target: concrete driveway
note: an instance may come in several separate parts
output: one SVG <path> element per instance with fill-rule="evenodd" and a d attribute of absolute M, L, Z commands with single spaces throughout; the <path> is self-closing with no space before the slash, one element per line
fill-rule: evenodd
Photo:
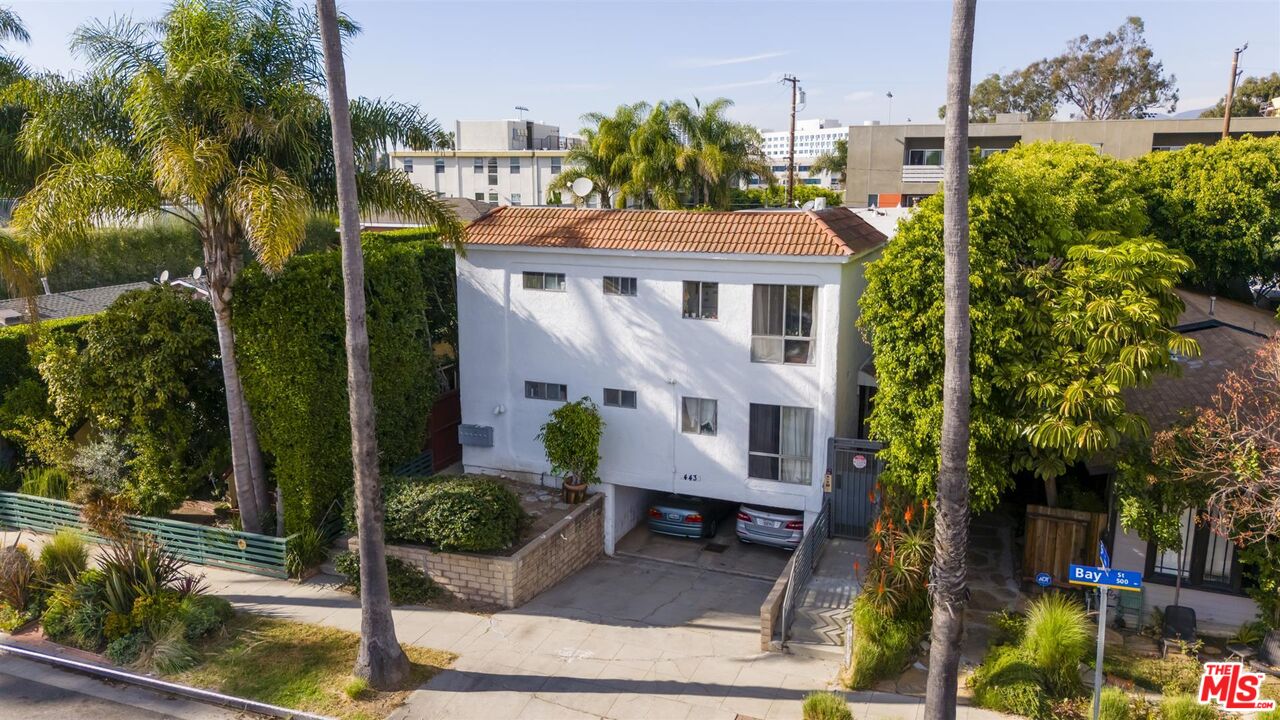
<path fill-rule="evenodd" d="M 617 555 L 677 563 L 695 568 L 738 574 L 774 582 L 779 576 L 791 557 L 793 551 L 767 546 L 740 542 L 737 538 L 734 522 L 722 522 L 714 538 L 682 538 L 651 532 L 643 522 L 619 540 L 616 549 Z"/>
<path fill-rule="evenodd" d="M 826 688 L 839 669 L 831 662 L 759 652 L 759 607 L 771 584 L 747 577 L 631 558 L 611 558 L 597 562 L 521 608 L 497 614 L 450 649 L 461 655 L 454 668 L 436 677 L 393 717 L 403 718 L 509 718 L 525 720 L 536 718 L 706 718 L 798 718 L 801 698 L 809 691 Z"/>

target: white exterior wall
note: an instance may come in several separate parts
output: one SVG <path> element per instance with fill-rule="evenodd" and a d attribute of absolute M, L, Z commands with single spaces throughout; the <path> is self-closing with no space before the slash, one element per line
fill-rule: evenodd
<path fill-rule="evenodd" d="M 462 423 L 494 427 L 494 447 L 464 447 L 464 466 L 468 472 L 546 473 L 550 470 L 536 434 L 557 403 L 524 398 L 525 380 L 567 384 L 570 401 L 589 395 L 600 407 L 607 426 L 602 444 L 600 475 L 605 483 L 806 510 L 811 519 L 820 507 L 827 440 L 836 430 L 837 351 L 844 333 L 857 333 L 850 318 L 839 319 L 843 258 L 792 260 L 776 257 L 719 256 L 472 246 L 457 265 Z M 752 284 L 789 283 L 817 286 L 814 363 L 806 366 L 750 362 Z M 751 402 L 810 408 L 814 410 L 811 483 L 802 485 L 748 478 L 748 409 Z M 719 320 L 682 319 L 682 281 L 716 281 L 719 285 Z M 680 397 L 715 398 L 718 402 L 717 436 L 688 435 L 680 431 Z M 524 290 L 522 271 L 564 272 L 567 292 Z M 602 279 L 606 274 L 639 278 L 636 297 L 603 295 Z M 604 387 L 637 390 L 637 410 L 603 406 L 602 392 Z M 614 530 L 621 532 L 633 525 L 634 494 L 616 495 Z"/>
<path fill-rule="evenodd" d="M 459 197 L 506 205 L 546 205 L 548 198 L 547 186 L 559 174 L 553 171 L 553 159 L 559 159 L 561 171 L 567 168 L 564 151 L 521 151 L 459 152 L 447 151 L 443 152 L 398 152 L 392 154 L 392 167 L 403 169 L 405 160 L 410 158 L 413 168 L 408 177 L 418 186 L 448 197 Z M 497 158 L 497 184 L 489 185 L 488 160 L 491 156 Z M 477 156 L 485 161 L 485 172 L 474 172 L 474 160 Z M 574 205 L 572 193 L 564 192 L 561 199 L 564 205 Z M 520 161 L 520 172 L 512 173 L 510 163 L 513 157 Z M 436 159 L 444 159 L 444 172 L 436 172 Z M 519 203 L 512 198 L 519 195 Z"/>
<path fill-rule="evenodd" d="M 1195 610 L 1200 633 L 1214 635 L 1231 635 L 1243 624 L 1258 619 L 1258 607 L 1252 599 L 1245 596 L 1182 587 L 1178 604 Z M 1147 543 L 1134 534 L 1127 532 L 1117 532 L 1113 557 L 1113 568 L 1145 573 Z M 1144 620 L 1150 617 L 1151 610 L 1173 604 L 1175 588 L 1171 585 L 1148 582 L 1144 582 Z"/>

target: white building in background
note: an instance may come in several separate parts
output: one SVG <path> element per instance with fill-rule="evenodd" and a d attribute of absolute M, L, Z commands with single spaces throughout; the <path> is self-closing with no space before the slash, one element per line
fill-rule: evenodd
<path fill-rule="evenodd" d="M 455 149 L 426 151 L 397 150 L 390 154 L 392 167 L 401 169 L 420 187 L 447 197 L 468 199 L 500 205 L 544 205 L 556 200 L 546 188 L 564 169 L 568 150 L 582 142 L 579 138 L 561 135 L 558 126 L 520 120 L 459 121 L 455 124 L 454 139 Z M 594 195 L 586 201 L 589 207 L 598 206 L 598 196 Z M 574 199 L 570 196 L 561 198 L 564 204 L 572 204 Z"/>
<path fill-rule="evenodd" d="M 462 424 L 465 472 L 503 474 L 556 484 L 536 435 L 550 412 L 562 403 L 588 396 L 599 406 L 607 424 L 601 447 L 607 549 L 641 520 L 653 492 L 669 492 L 803 510 L 809 523 L 821 508 L 828 437 L 856 434 L 874 381 L 865 379 L 870 350 L 856 328 L 865 263 L 879 254 L 887 236 L 844 207 L 817 211 L 703 212 L 502 207 L 468 226 L 467 255 L 457 260 Z"/>
<path fill-rule="evenodd" d="M 813 185 L 835 190 L 841 190 L 839 173 L 833 174 L 825 172 L 815 174 L 810 172 L 811 163 L 825 153 L 834 152 L 836 140 L 849 138 L 849 128 L 840 124 L 838 119 L 809 119 L 796 121 L 796 138 L 795 151 L 797 184 Z M 764 153 L 773 161 L 772 168 L 780 183 L 787 183 L 787 160 L 789 152 L 789 130 L 762 132 Z M 754 187 L 762 184 L 754 178 L 748 185 Z"/>

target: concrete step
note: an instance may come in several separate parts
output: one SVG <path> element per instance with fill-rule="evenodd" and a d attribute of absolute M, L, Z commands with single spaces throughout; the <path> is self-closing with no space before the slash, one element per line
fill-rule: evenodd
<path fill-rule="evenodd" d="M 842 647 L 816 643 L 788 641 L 787 646 L 787 652 L 794 655 L 839 663 L 843 663 L 844 657 L 844 651 Z"/>

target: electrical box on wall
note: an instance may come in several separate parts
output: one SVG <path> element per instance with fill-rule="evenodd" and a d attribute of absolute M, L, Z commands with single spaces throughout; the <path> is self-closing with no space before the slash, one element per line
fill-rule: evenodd
<path fill-rule="evenodd" d="M 493 447 L 493 426 L 488 426 L 463 424 L 458 426 L 458 440 L 460 445 L 474 447 Z"/>

